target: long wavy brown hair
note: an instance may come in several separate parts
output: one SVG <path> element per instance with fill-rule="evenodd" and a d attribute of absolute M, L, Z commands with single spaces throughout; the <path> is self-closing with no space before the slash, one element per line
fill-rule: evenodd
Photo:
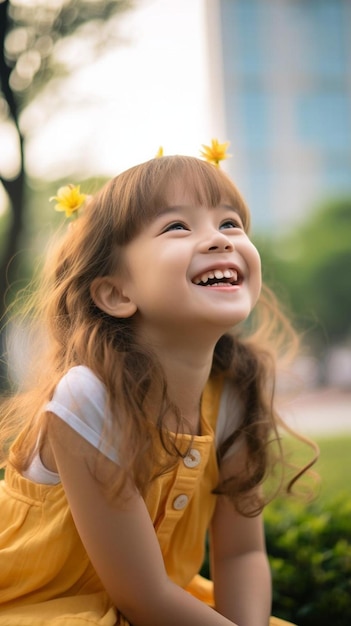
<path fill-rule="evenodd" d="M 119 455 L 124 470 L 108 488 L 116 494 L 120 491 L 126 473 L 132 474 L 139 490 L 144 494 L 154 477 L 166 469 L 157 462 L 157 444 L 155 436 L 155 425 L 166 454 L 168 468 L 183 452 L 165 426 L 164 417 L 171 407 L 177 416 L 179 436 L 182 430 L 182 417 L 168 398 L 166 380 L 161 366 L 152 351 L 139 343 L 133 330 L 133 319 L 116 319 L 98 309 L 91 296 L 90 290 L 93 279 L 118 272 L 123 247 L 135 237 L 166 203 L 170 185 L 180 182 L 195 204 L 214 207 L 224 201 L 230 203 L 239 212 L 246 232 L 250 227 L 250 214 L 242 197 L 233 183 L 223 171 L 204 161 L 192 157 L 172 156 L 152 160 L 134 167 L 115 177 L 90 199 L 81 215 L 70 226 L 49 252 L 39 283 L 25 305 L 26 328 L 39 340 L 32 343 L 31 360 L 25 385 L 2 405 L 1 441 L 3 449 L 3 466 L 8 461 L 20 471 L 28 467 L 40 438 L 45 436 L 46 413 L 43 409 L 61 377 L 73 366 L 86 365 L 103 381 L 107 391 L 108 407 L 113 416 L 113 422 L 105 434 L 112 442 L 117 436 Z M 277 358 L 289 344 L 293 345 L 296 338 L 288 320 L 283 314 L 272 294 L 264 288 L 251 323 L 245 327 L 222 336 L 215 347 L 211 376 L 223 376 L 231 382 L 243 408 L 242 422 L 218 451 L 219 459 L 238 436 L 244 439 L 248 451 L 246 471 L 218 485 L 216 492 L 229 495 L 239 510 L 248 515 L 256 514 L 262 509 L 264 498 L 251 498 L 252 489 L 264 481 L 272 464 L 268 449 L 272 439 L 278 442 L 278 455 L 283 464 L 278 427 L 282 423 L 273 405 Z M 147 409 L 147 396 L 151 384 L 158 392 L 158 401 L 151 419 Z M 6 445 L 18 431 L 19 435 L 7 455 Z M 289 482 L 288 490 L 303 471 L 303 467 Z"/>

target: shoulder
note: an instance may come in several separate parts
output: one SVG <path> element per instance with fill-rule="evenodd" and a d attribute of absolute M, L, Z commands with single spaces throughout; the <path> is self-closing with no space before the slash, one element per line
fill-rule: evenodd
<path fill-rule="evenodd" d="M 108 405 L 107 391 L 103 383 L 88 367 L 80 365 L 72 368 L 61 378 L 54 391 L 52 398 L 45 407 L 45 411 L 52 413 L 68 424 L 71 428 L 80 434 L 95 447 L 99 449 L 112 460 L 116 461 L 116 452 L 106 438 L 102 437 L 103 432 L 107 432 L 113 421 Z"/>
<path fill-rule="evenodd" d="M 92 370 L 85 366 L 80 365 L 71 368 L 67 372 L 60 380 L 54 392 L 54 396 L 57 395 L 68 393 L 72 394 L 76 396 L 82 394 L 90 394 L 92 391 L 97 392 L 101 395 L 106 395 L 106 391 L 104 385 L 94 373 Z"/>
<path fill-rule="evenodd" d="M 208 381 L 203 393 L 202 410 L 205 417 L 211 425 L 216 434 L 216 446 L 217 448 L 234 432 L 238 429 L 242 421 L 244 411 L 244 407 L 238 389 L 232 380 L 223 375 L 211 377 Z"/>
<path fill-rule="evenodd" d="M 52 401 L 60 404 L 69 408 L 74 412 L 79 414 L 84 408 L 85 420 L 89 422 L 89 413 L 95 414 L 104 411 L 107 400 L 106 388 L 102 382 L 87 366 L 77 366 L 72 368 L 61 378 L 54 391 Z"/>
<path fill-rule="evenodd" d="M 238 390 L 232 380 L 225 378 L 222 384 L 216 422 L 216 448 L 219 449 L 240 427 L 242 423 L 244 414 L 244 406 Z M 238 448 L 240 439 L 237 439 L 235 443 L 229 447 L 225 456 L 227 457 L 234 453 Z"/>

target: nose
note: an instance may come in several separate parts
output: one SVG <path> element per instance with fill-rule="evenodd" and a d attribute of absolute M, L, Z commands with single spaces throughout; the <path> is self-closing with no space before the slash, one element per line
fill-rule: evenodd
<path fill-rule="evenodd" d="M 206 252 L 230 252 L 234 250 L 234 244 L 230 237 L 226 235 L 225 231 L 221 231 L 214 229 L 211 234 L 203 244 Z"/>

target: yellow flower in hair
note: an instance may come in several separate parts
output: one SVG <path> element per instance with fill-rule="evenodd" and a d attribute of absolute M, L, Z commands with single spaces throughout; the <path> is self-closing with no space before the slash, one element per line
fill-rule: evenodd
<path fill-rule="evenodd" d="M 69 184 L 58 189 L 57 195 L 50 198 L 49 201 L 55 200 L 57 203 L 54 207 L 56 211 L 60 211 L 65 212 L 66 217 L 70 217 L 77 212 L 79 208 L 83 205 L 87 197 L 87 195 L 80 192 L 80 185 L 74 186 L 73 184 Z"/>
<path fill-rule="evenodd" d="M 160 146 L 155 156 L 155 158 L 160 158 L 164 156 L 164 153 L 163 146 Z"/>
<path fill-rule="evenodd" d="M 202 144 L 203 150 L 200 151 L 200 155 L 207 161 L 213 164 L 218 168 L 220 161 L 225 160 L 232 155 L 227 154 L 226 152 L 229 146 L 229 142 L 219 143 L 217 139 L 211 139 L 211 146 L 209 146 Z"/>

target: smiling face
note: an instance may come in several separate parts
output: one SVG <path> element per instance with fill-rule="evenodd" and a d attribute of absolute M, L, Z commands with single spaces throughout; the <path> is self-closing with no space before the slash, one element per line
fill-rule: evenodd
<path fill-rule="evenodd" d="M 136 311 L 134 318 L 137 327 L 143 336 L 155 339 L 163 333 L 171 333 L 176 337 L 186 338 L 198 333 L 219 336 L 248 316 L 257 301 L 261 286 L 260 256 L 245 231 L 243 221 L 238 208 L 224 200 L 214 207 L 198 204 L 190 191 L 185 188 L 182 180 L 171 185 L 165 205 L 133 240 L 124 246 L 122 256 L 124 269 L 123 294 L 135 304 Z"/>
<path fill-rule="evenodd" d="M 249 315 L 257 300 L 261 285 L 260 261 L 258 253 L 247 235 L 250 220 L 248 209 L 235 186 L 221 169 L 193 157 L 173 156 L 155 159 L 129 169 L 110 181 L 87 207 L 83 218 L 89 227 L 89 241 L 95 235 L 99 244 L 98 253 L 94 247 L 94 265 L 95 277 L 90 284 L 90 295 L 96 306 L 111 317 L 130 318 L 132 327 L 139 337 L 155 346 L 178 345 L 185 347 L 195 341 L 201 344 L 208 338 L 208 349 L 226 331 Z"/>

